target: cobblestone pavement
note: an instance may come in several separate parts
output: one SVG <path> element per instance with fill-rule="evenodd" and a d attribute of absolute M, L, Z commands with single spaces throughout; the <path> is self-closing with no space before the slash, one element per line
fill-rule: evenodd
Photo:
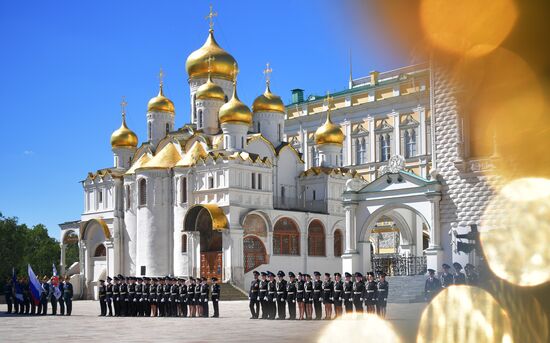
<path fill-rule="evenodd" d="M 98 317 L 99 303 L 92 301 L 74 301 L 73 306 L 73 315 L 69 317 L 9 315 L 5 314 L 6 305 L 0 305 L 0 342 L 27 342 L 31 341 L 52 342 L 86 342 L 107 340 L 121 342 L 253 342 L 274 340 L 288 342 L 317 342 L 324 328 L 334 321 L 305 321 L 251 320 L 247 301 L 229 301 L 220 303 L 220 318 L 148 318 L 118 317 Z M 397 304 L 389 303 L 387 313 L 387 319 L 404 342 L 414 342 L 419 319 L 425 304 L 421 303 L 409 304 Z M 343 331 L 341 337 L 345 340 L 346 335 Z M 374 340 L 377 332 L 373 332 Z"/>

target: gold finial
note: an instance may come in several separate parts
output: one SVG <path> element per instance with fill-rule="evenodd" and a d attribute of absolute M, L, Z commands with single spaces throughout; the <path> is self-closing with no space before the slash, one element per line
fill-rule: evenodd
<path fill-rule="evenodd" d="M 232 70 L 231 74 L 233 78 L 233 82 L 235 85 L 237 78 L 237 76 L 239 72 L 237 65 L 237 64 L 235 61 L 233 64 L 233 72 Z"/>
<path fill-rule="evenodd" d="M 124 122 L 125 120 L 126 114 L 126 110 L 127 102 L 125 100 L 125 96 L 122 96 L 121 106 L 122 118 Z"/>
<path fill-rule="evenodd" d="M 163 86 L 163 81 L 164 73 L 162 69 L 162 67 L 160 67 L 159 74 L 159 84 L 162 89 Z"/>
<path fill-rule="evenodd" d="M 263 73 L 265 76 L 266 80 L 266 84 L 269 85 L 270 83 L 270 76 L 273 70 L 270 67 L 270 62 L 266 63 L 266 67 L 263 71 Z"/>
<path fill-rule="evenodd" d="M 333 98 L 333 97 L 330 96 L 330 92 L 328 90 L 327 92 L 326 98 L 327 108 L 327 120 L 325 121 L 329 122 L 330 120 L 330 114 L 331 102 Z"/>
<path fill-rule="evenodd" d="M 208 72 L 210 75 L 211 71 L 211 65 L 214 60 L 215 62 L 215 57 L 214 57 L 210 55 L 209 55 L 207 59 L 205 61 L 207 62 L 208 66 Z"/>
<path fill-rule="evenodd" d="M 210 31 L 213 31 L 214 21 L 213 23 L 213 18 L 217 16 L 218 14 L 218 13 L 213 11 L 213 7 L 211 4 L 209 5 L 210 9 L 209 14 L 204 18 L 209 20 L 209 25 Z"/>

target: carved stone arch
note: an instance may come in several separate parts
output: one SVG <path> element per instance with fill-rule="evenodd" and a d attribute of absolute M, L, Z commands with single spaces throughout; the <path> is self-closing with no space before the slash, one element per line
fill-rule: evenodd
<path fill-rule="evenodd" d="M 111 234 L 109 229 L 106 223 L 103 219 L 99 218 L 96 219 L 92 219 L 88 221 L 83 224 L 82 232 L 80 237 L 82 241 L 83 240 L 87 239 L 88 228 L 93 224 L 95 223 L 99 224 L 101 228 L 106 239 L 110 239 L 111 238 Z"/>
<path fill-rule="evenodd" d="M 345 220 L 343 219 L 339 219 L 341 220 L 338 220 L 333 224 L 331 229 L 330 231 L 330 235 L 334 235 L 334 233 L 337 229 L 341 229 L 343 233 L 344 231 L 345 233 Z"/>
<path fill-rule="evenodd" d="M 266 229 L 266 237 L 268 232 L 272 232 L 273 230 L 273 226 L 271 221 L 269 217 L 265 212 L 258 210 L 252 210 L 243 215 L 240 221 L 241 225 L 242 226 L 244 230 L 245 224 L 245 222 L 249 216 L 254 215 L 256 215 L 262 219 L 265 225 Z"/>
<path fill-rule="evenodd" d="M 284 218 L 288 218 L 292 219 L 295 222 L 298 227 L 300 234 L 302 234 L 305 232 L 307 235 L 307 224 L 306 227 L 302 229 L 302 228 L 300 225 L 300 220 L 293 215 L 288 213 L 286 214 L 281 214 L 277 215 L 271 219 L 272 225 L 272 232 L 274 228 L 276 223 L 281 219 Z"/>

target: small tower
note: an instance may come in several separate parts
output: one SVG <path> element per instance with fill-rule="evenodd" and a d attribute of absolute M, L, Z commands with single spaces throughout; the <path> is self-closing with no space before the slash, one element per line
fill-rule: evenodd
<path fill-rule="evenodd" d="M 339 125 L 332 123 L 330 116 L 331 98 L 329 93 L 327 91 L 327 115 L 326 122 L 315 131 L 315 141 L 319 154 L 320 165 L 326 167 L 337 167 L 341 164 L 340 157 L 345 137 Z"/>
<path fill-rule="evenodd" d="M 160 69 L 159 76 L 159 94 L 148 101 L 147 118 L 147 137 L 149 142 L 154 146 L 167 135 L 167 133 L 174 129 L 174 124 L 175 110 L 173 102 L 171 100 L 164 96 L 163 89 L 163 71 Z"/>
<path fill-rule="evenodd" d="M 207 134 L 212 135 L 219 133 L 218 111 L 225 102 L 225 94 L 222 88 L 211 80 L 211 63 L 216 59 L 210 55 L 207 60 L 209 65 L 207 82 L 200 86 L 195 93 L 195 101 L 196 115 L 197 119 L 196 124 L 197 129 L 202 130 Z"/>
<path fill-rule="evenodd" d="M 234 66 L 233 77 L 233 91 L 231 99 L 220 108 L 219 113 L 219 120 L 224 136 L 223 146 L 225 150 L 234 151 L 241 151 L 244 147 L 248 130 L 252 122 L 252 113 L 248 107 L 244 103 L 239 100 L 237 93 L 237 66 L 235 62 Z"/>
<path fill-rule="evenodd" d="M 254 100 L 252 108 L 254 113 L 253 120 L 253 127 L 256 132 L 260 133 L 275 146 L 279 146 L 283 140 L 284 128 L 285 107 L 280 97 L 270 92 L 270 75 L 272 71 L 268 62 L 264 71 L 266 78 L 266 87 L 265 92 Z"/>
<path fill-rule="evenodd" d="M 125 108 L 127 104 L 123 97 L 121 104 L 122 122 L 120 128 L 114 131 L 111 136 L 111 144 L 114 157 L 114 167 L 121 169 L 128 169 L 131 163 L 131 159 L 135 152 L 138 142 L 138 137 L 134 132 L 127 127 L 125 119 L 126 115 Z"/>

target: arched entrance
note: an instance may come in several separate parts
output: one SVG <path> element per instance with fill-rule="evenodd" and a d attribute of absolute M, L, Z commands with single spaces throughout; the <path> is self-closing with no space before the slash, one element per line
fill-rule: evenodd
<path fill-rule="evenodd" d="M 105 276 L 107 269 L 107 254 L 106 241 L 111 238 L 111 235 L 108 227 L 106 223 L 103 219 L 92 219 L 84 224 L 81 237 L 85 248 L 83 252 L 84 262 L 84 274 L 86 282 L 86 294 L 85 298 L 90 299 L 97 299 L 97 290 L 98 280 Z"/>
<path fill-rule="evenodd" d="M 373 271 L 383 271 L 389 275 L 418 275 L 426 272 L 426 258 L 424 251 L 429 243 L 428 224 L 423 216 L 414 209 L 405 205 L 386 205 L 373 212 L 369 217 L 362 232 L 363 236 L 362 241 L 364 245 L 365 256 L 370 257 L 370 263 Z"/>
<path fill-rule="evenodd" d="M 200 254 L 198 259 L 199 269 L 199 275 L 207 278 L 216 277 L 223 281 L 223 256 L 222 231 L 228 227 L 227 219 L 223 211 L 217 205 L 209 204 L 203 205 L 196 205 L 190 208 L 185 216 L 184 225 L 184 230 L 190 232 L 194 238 L 194 243 L 192 249 L 199 250 L 194 252 Z"/>
<path fill-rule="evenodd" d="M 268 259 L 266 249 L 263 240 L 267 239 L 267 225 L 265 219 L 259 214 L 252 213 L 247 215 L 243 223 L 243 235 L 244 233 L 243 244 L 244 272 L 247 273 L 264 264 L 268 263 Z"/>

